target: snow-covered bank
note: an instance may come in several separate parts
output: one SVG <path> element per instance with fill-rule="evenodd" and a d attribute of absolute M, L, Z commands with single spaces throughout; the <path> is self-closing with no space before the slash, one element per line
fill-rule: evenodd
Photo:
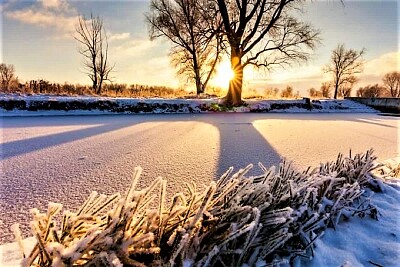
<path fill-rule="evenodd" d="M 0 266 L 3 267 L 17 267 L 21 266 L 22 258 L 23 258 L 21 249 L 18 243 L 17 242 L 13 242 L 13 243 L 4 244 L 0 246 Z M 36 243 L 36 239 L 34 237 L 30 237 L 23 240 L 24 252 L 25 255 L 29 255 Z"/>
<path fill-rule="evenodd" d="M 227 108 L 219 104 L 220 99 L 163 99 L 159 98 L 145 99 L 98 97 L 85 96 L 71 97 L 63 96 L 41 95 L 0 94 L 0 116 L 53 115 L 113 114 L 118 113 L 132 114 L 141 113 L 191 113 L 214 112 L 323 112 L 363 112 L 372 113 L 377 111 L 362 104 L 348 100 L 313 100 L 309 103 L 305 100 L 247 100 L 243 107 Z"/>
<path fill-rule="evenodd" d="M 371 203 L 377 207 L 379 214 L 379 221 L 369 218 L 360 218 L 356 216 L 351 218 L 350 221 L 341 223 L 335 229 L 327 229 L 322 238 L 316 241 L 315 246 L 315 256 L 311 261 L 305 260 L 298 262 L 298 266 L 320 267 L 321 266 L 346 266 L 350 267 L 367 266 L 379 266 L 392 267 L 399 266 L 400 258 L 400 207 L 399 203 L 400 197 L 400 180 L 390 182 L 383 186 L 384 192 L 380 193 L 367 192 L 371 195 Z"/>
<path fill-rule="evenodd" d="M 384 165 L 373 173 L 384 181 L 381 186 L 382 192 L 376 193 L 369 190 L 365 193 L 370 195 L 370 203 L 378 208 L 378 221 L 368 218 L 361 218 L 357 216 L 352 217 L 349 222 L 345 222 L 337 226 L 335 230 L 330 228 L 326 230 L 323 237 L 315 242 L 315 255 L 312 261 L 302 259 L 297 262 L 297 266 L 317 267 L 324 266 L 341 266 L 345 267 L 378 266 L 392 267 L 399 266 L 400 258 L 400 207 L 399 203 L 400 197 L 400 157 L 396 157 L 385 161 L 380 164 Z"/>

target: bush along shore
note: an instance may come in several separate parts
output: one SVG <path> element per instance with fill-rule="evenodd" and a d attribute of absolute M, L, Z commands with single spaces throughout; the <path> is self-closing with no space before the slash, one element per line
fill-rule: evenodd
<path fill-rule="evenodd" d="M 228 107 L 221 104 L 218 98 L 210 99 L 142 99 L 90 97 L 71 97 L 40 95 L 34 96 L 4 95 L 0 97 L 0 112 L 5 113 L 15 111 L 60 111 L 69 112 L 78 111 L 120 113 L 134 114 L 139 113 L 189 113 L 212 112 L 276 112 L 295 111 L 306 112 L 310 111 L 323 112 L 347 111 L 372 112 L 376 111 L 363 105 L 349 100 L 312 100 L 308 99 L 294 100 L 248 100 L 240 107 Z"/>
<path fill-rule="evenodd" d="M 371 149 L 364 154 L 346 157 L 339 155 L 335 161 L 322 164 L 318 168 L 299 171 L 292 167 L 291 163 L 283 160 L 278 167 L 267 168 L 259 164 L 264 174 L 253 177 L 245 177 L 251 165 L 232 175 L 232 167 L 219 180 L 212 182 L 203 192 L 192 185 L 187 185 L 187 192 L 177 192 L 170 201 L 166 201 L 166 181 L 158 177 L 149 187 L 140 190 L 136 187 L 141 174 L 141 168 L 136 168 L 129 190 L 123 198 L 119 193 L 111 196 L 99 195 L 94 191 L 77 212 L 63 211 L 61 222 L 55 219 L 62 209 L 62 204 L 50 203 L 45 213 L 33 208 L 32 230 L 37 242 L 30 254 L 24 255 L 23 266 L 248 266 L 272 266 L 283 263 L 291 264 L 299 257 L 312 258 L 314 251 L 312 246 L 328 227 L 334 227 L 339 223 L 354 216 L 363 217 L 367 215 L 377 219 L 379 212 L 369 201 L 367 192 L 381 190 L 381 182 L 371 173 L 376 167 L 374 154 Z M 15 234 L 19 237 L 18 226 L 14 225 Z"/>

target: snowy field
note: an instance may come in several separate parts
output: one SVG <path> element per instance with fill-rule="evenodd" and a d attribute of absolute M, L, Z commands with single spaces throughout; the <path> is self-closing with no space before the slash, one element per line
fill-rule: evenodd
<path fill-rule="evenodd" d="M 182 189 L 183 183 L 193 181 L 199 186 L 205 185 L 220 175 L 230 166 L 237 168 L 261 161 L 265 166 L 277 165 L 281 156 L 293 161 L 296 167 L 318 166 L 319 162 L 335 159 L 338 153 L 361 153 L 372 147 L 381 161 L 400 156 L 398 137 L 399 118 L 373 114 L 303 114 L 254 114 L 220 113 L 211 114 L 87 116 L 5 117 L 1 118 L 1 154 L 2 172 L 0 184 L 1 243 L 11 242 L 13 238 L 10 227 L 15 222 L 21 222 L 24 235 L 28 236 L 29 210 L 34 207 L 44 210 L 49 202 L 62 202 L 66 209 L 76 209 L 93 190 L 103 193 L 125 192 L 135 166 L 143 166 L 142 186 L 147 186 L 156 176 L 162 176 L 168 180 L 168 190 L 170 194 Z M 342 223 L 338 232 L 328 231 L 317 244 L 317 258 L 311 263 L 298 263 L 302 265 L 325 266 L 340 266 L 347 262 L 352 266 L 374 266 L 369 261 L 386 266 L 393 266 L 399 261 L 400 241 L 399 221 L 400 213 L 398 202 L 400 198 L 399 186 L 388 186 L 385 194 L 375 194 L 372 202 L 381 207 L 382 219 L 378 222 L 365 218 Z M 9 263 L 16 254 L 9 253 L 9 244 L 1 253 Z M 258 170 L 254 169 L 251 174 L 257 174 Z"/>

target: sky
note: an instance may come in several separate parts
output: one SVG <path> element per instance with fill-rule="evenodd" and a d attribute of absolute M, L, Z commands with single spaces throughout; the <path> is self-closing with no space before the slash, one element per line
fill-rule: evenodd
<path fill-rule="evenodd" d="M 75 26 L 79 15 L 89 16 L 91 12 L 102 17 L 109 41 L 109 55 L 111 63 L 115 64 L 113 75 L 114 81 L 120 83 L 135 84 L 163 85 L 175 87 L 184 86 L 184 82 L 177 77 L 169 59 L 170 43 L 163 38 L 150 41 L 144 15 L 149 9 L 149 1 L 104 1 L 100 0 L 84 1 L 50 0 L 24 1 L 16 0 L 2 0 L 1 5 L 1 62 L 15 65 L 17 75 L 21 81 L 28 81 L 32 79 L 45 79 L 51 82 L 90 84 L 90 80 L 85 73 L 82 64 L 82 57 L 78 52 L 78 42 L 73 39 Z M 262 90 L 268 87 L 284 88 L 289 85 L 304 95 L 311 86 L 318 89 L 323 81 L 329 80 L 329 76 L 323 74 L 322 67 L 329 62 L 331 52 L 341 42 L 347 47 L 359 50 L 366 48 L 364 71 L 356 88 L 373 83 L 380 83 L 384 74 L 391 71 L 400 70 L 399 63 L 400 56 L 399 43 L 399 4 L 395 1 L 347 1 L 322 0 L 318 1 L 308 1 L 304 8 L 303 20 L 308 22 L 321 31 L 321 41 L 309 62 L 283 69 L 277 68 L 273 72 L 245 70 L 245 88 Z M 220 73 L 213 84 L 228 87 L 222 75 L 230 65 L 226 62 L 219 67 Z"/>

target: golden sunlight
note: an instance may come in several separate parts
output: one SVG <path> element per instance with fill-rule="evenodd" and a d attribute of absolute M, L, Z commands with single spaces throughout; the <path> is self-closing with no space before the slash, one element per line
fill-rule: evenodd
<path fill-rule="evenodd" d="M 229 81 L 234 78 L 234 73 L 231 68 L 231 66 L 229 60 L 223 60 L 217 67 L 215 76 L 212 80 L 212 83 L 214 86 L 226 88 L 229 86 Z"/>

